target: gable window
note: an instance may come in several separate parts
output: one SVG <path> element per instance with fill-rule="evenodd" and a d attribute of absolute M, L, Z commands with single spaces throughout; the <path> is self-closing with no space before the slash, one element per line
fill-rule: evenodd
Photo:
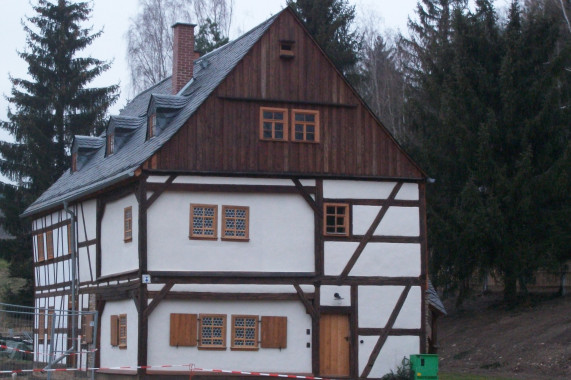
<path fill-rule="evenodd" d="M 114 134 L 109 134 L 107 137 L 107 144 L 108 150 L 107 154 L 109 155 L 114 153 Z"/>
<path fill-rule="evenodd" d="M 232 350 L 258 350 L 258 316 L 252 316 L 232 315 Z"/>
<path fill-rule="evenodd" d="M 212 205 L 190 204 L 190 233 L 189 238 L 198 239 L 217 239 L 217 205 Z"/>
<path fill-rule="evenodd" d="M 249 240 L 249 207 L 235 206 L 223 206 L 223 212 L 222 210 L 223 217 L 222 226 L 223 224 L 222 238 L 226 240 Z"/>
<path fill-rule="evenodd" d="M 53 231 L 51 230 L 46 232 L 46 242 L 47 258 L 48 260 L 54 258 L 54 254 L 53 235 Z"/>
<path fill-rule="evenodd" d="M 36 239 L 37 241 L 37 253 L 38 255 L 37 262 L 40 262 L 45 260 L 44 249 L 44 235 L 45 234 L 42 233 L 38 234 Z"/>
<path fill-rule="evenodd" d="M 199 339 L 199 348 L 220 349 L 224 349 L 226 346 L 226 315 L 214 314 L 200 314 Z"/>
<path fill-rule="evenodd" d="M 287 141 L 288 137 L 288 124 L 287 115 L 288 113 L 286 109 L 274 108 L 260 107 L 260 139 L 266 140 Z"/>
<path fill-rule="evenodd" d="M 349 232 L 349 204 L 324 203 L 324 234 L 329 235 L 348 236 Z"/>
<path fill-rule="evenodd" d="M 293 118 L 293 124 L 292 129 L 293 141 L 300 142 L 319 142 L 319 111 L 297 110 L 292 110 Z"/>
<path fill-rule="evenodd" d="M 280 56 L 281 58 L 290 59 L 294 57 L 294 50 L 293 52 L 294 41 L 291 41 L 284 40 L 280 41 Z"/>
<path fill-rule="evenodd" d="M 124 242 L 128 242 L 132 241 L 132 208 L 131 206 L 124 208 Z"/>
<path fill-rule="evenodd" d="M 152 113 L 148 118 L 148 133 L 150 139 L 156 135 L 156 113 Z"/>

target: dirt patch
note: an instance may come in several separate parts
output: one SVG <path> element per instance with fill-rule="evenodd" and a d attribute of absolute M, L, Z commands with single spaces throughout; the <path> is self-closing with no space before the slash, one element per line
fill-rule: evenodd
<path fill-rule="evenodd" d="M 444 372 L 455 372 L 476 374 L 484 376 L 503 376 L 516 379 L 571 379 L 571 295 L 564 298 L 555 298 L 544 295 L 533 297 L 528 303 L 509 310 L 500 304 L 501 294 L 492 294 L 478 297 L 466 302 L 462 310 L 454 310 L 452 300 L 445 303 L 450 315 L 441 319 L 439 325 L 439 342 L 440 370 Z"/>

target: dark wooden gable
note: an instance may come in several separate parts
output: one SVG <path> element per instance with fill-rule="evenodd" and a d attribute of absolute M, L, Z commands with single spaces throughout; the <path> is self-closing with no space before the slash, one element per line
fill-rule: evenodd
<path fill-rule="evenodd" d="M 287 9 L 281 14 L 241 61 L 187 122 L 154 156 L 148 166 L 152 169 L 181 171 L 283 174 L 306 174 L 359 177 L 391 177 L 420 179 L 425 176 L 376 119 L 323 53 L 291 10 Z M 318 110 L 320 119 L 320 143 L 260 141 L 260 107 Z M 293 59 L 280 58 L 280 41 L 292 42 Z"/>

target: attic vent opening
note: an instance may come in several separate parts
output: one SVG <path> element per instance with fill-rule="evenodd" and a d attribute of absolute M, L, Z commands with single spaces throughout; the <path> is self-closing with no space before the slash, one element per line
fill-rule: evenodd
<path fill-rule="evenodd" d="M 279 46 L 280 44 L 280 57 L 284 59 L 292 59 L 294 56 L 294 50 L 293 50 L 295 41 L 294 43 L 294 41 L 281 40 Z"/>

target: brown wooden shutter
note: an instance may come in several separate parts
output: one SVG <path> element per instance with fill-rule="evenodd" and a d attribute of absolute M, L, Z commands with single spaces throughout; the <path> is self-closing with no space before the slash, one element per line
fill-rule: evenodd
<path fill-rule="evenodd" d="M 93 314 L 85 314 L 87 315 L 83 315 L 83 329 L 82 334 L 83 332 L 83 342 L 86 343 L 93 343 L 93 326 L 91 326 L 92 321 L 93 323 L 94 317 L 93 319 Z"/>
<path fill-rule="evenodd" d="M 170 346 L 197 346 L 197 314 L 174 314 L 170 314 Z"/>
<path fill-rule="evenodd" d="M 43 344 L 45 339 L 45 310 L 39 310 L 38 321 L 38 343 Z"/>
<path fill-rule="evenodd" d="M 287 348 L 287 317 L 262 316 L 261 337 L 261 348 Z"/>
<path fill-rule="evenodd" d="M 111 334 L 110 337 L 110 341 L 112 346 L 118 346 L 119 342 L 119 333 L 118 329 L 119 321 L 119 317 L 116 315 L 111 315 L 110 320 L 110 330 Z"/>

